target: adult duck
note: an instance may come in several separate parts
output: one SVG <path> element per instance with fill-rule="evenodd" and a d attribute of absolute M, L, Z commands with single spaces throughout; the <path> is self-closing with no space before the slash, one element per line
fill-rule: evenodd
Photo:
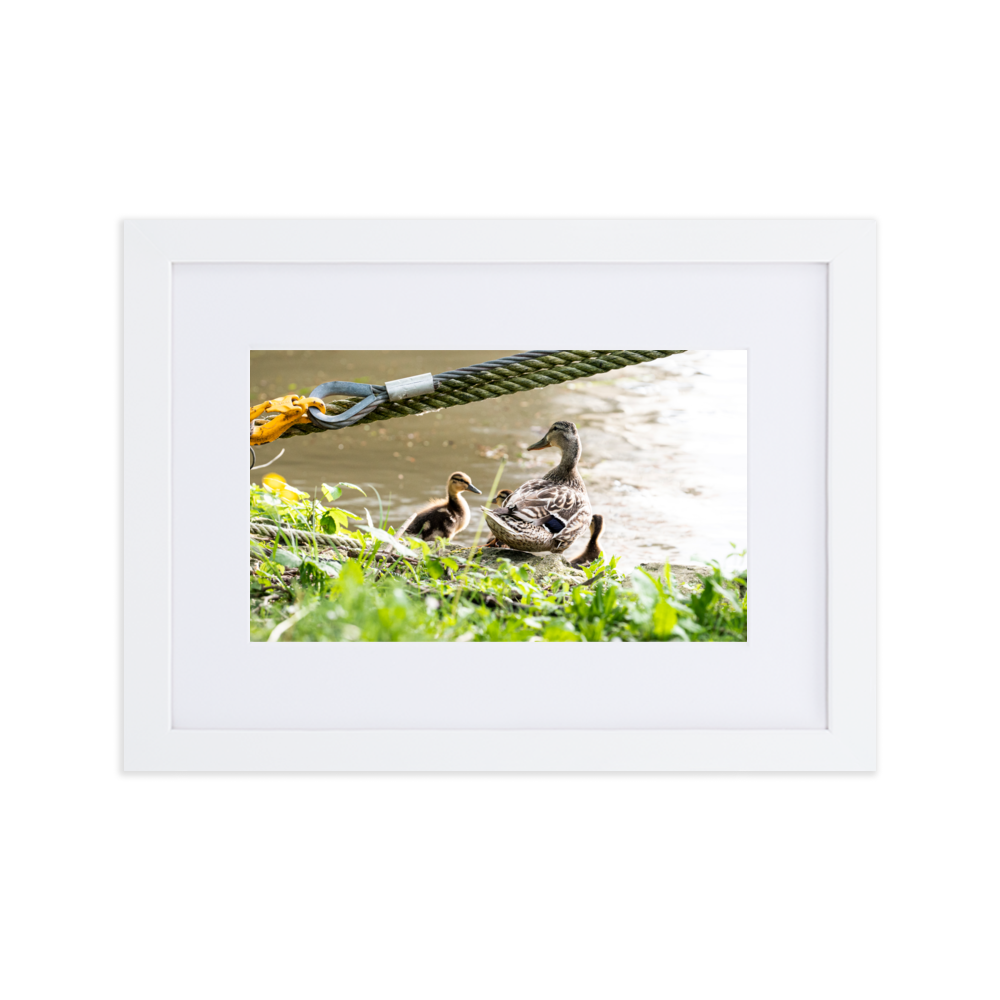
<path fill-rule="evenodd" d="M 426 507 L 414 513 L 400 528 L 401 533 L 416 535 L 427 541 L 437 538 L 448 540 L 468 525 L 470 514 L 469 506 L 461 495 L 465 490 L 479 495 L 483 492 L 472 484 L 470 477 L 463 472 L 455 471 L 449 478 L 447 485 L 447 499 L 433 501 Z"/>
<path fill-rule="evenodd" d="M 541 440 L 526 449 L 532 451 L 553 447 L 560 448 L 562 455 L 559 464 L 543 477 L 527 481 L 507 498 L 503 507 L 495 510 L 484 510 L 487 522 L 500 544 L 522 551 L 544 551 L 563 552 L 591 522 L 591 509 L 589 499 L 578 469 L 582 448 L 576 425 L 568 421 L 555 421 Z"/>

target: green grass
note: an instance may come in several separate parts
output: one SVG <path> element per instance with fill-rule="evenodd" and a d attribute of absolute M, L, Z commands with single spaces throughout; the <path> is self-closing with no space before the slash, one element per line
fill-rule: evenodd
<path fill-rule="evenodd" d="M 657 579 L 639 568 L 628 578 L 617 571 L 617 558 L 602 558 L 584 571 L 592 582 L 574 586 L 582 576 L 536 573 L 530 565 L 503 558 L 503 550 L 460 549 L 395 535 L 380 507 L 379 524 L 369 518 L 367 530 L 351 529 L 345 513 L 287 487 L 278 492 L 257 485 L 251 486 L 251 516 L 289 527 L 349 535 L 364 547 L 359 558 L 345 558 L 330 550 L 297 544 L 288 537 L 264 544 L 251 542 L 250 613 L 251 638 L 256 641 L 523 641 L 562 642 L 657 641 L 746 642 L 747 626 L 746 571 L 729 571 L 714 563 L 700 586 L 691 587 L 674 582 L 667 567 Z M 323 487 L 325 499 L 335 501 L 350 484 Z M 412 563 L 399 555 L 400 546 L 417 557 Z"/>

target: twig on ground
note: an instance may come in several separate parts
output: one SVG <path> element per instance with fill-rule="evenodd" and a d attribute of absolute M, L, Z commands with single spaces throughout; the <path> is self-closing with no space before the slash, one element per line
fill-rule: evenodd
<path fill-rule="evenodd" d="M 272 459 L 269 462 L 262 465 L 256 465 L 253 471 L 259 471 L 259 470 L 267 467 L 275 462 L 282 457 L 285 452 L 285 448 L 281 448 L 283 449 Z"/>

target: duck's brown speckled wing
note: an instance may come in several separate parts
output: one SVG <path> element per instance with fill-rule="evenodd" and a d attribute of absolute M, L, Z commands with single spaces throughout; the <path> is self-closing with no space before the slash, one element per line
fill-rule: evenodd
<path fill-rule="evenodd" d="M 581 495 L 581 491 L 562 484 L 555 484 L 539 479 L 526 482 L 508 498 L 500 514 L 508 514 L 523 522 L 537 524 L 554 515 L 567 523 L 587 504 L 586 494 Z"/>

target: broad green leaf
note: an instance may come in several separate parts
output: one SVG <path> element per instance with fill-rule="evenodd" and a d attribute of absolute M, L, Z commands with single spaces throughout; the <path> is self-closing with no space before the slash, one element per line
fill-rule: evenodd
<path fill-rule="evenodd" d="M 329 508 L 324 513 L 320 522 L 325 533 L 336 534 L 340 528 L 347 529 L 350 519 L 359 519 L 359 515 L 337 508 Z"/>
<path fill-rule="evenodd" d="M 633 587 L 642 605 L 647 608 L 654 606 L 660 598 L 660 592 L 651 576 L 642 569 L 637 569 L 632 578 Z"/>
<path fill-rule="evenodd" d="M 672 632 L 678 621 L 678 615 L 676 610 L 664 601 L 659 601 L 653 609 L 652 620 L 654 634 L 660 638 L 665 638 Z"/>
<path fill-rule="evenodd" d="M 338 578 L 338 582 L 345 587 L 352 590 L 364 585 L 364 578 L 363 573 L 357 560 L 353 559 L 349 559 L 343 565 Z"/>
<path fill-rule="evenodd" d="M 713 586 L 716 593 L 726 601 L 733 610 L 737 611 L 741 610 L 739 599 L 736 596 L 730 589 L 718 583 L 713 582 Z"/>
<path fill-rule="evenodd" d="M 690 642 L 690 638 L 687 630 L 679 624 L 674 625 L 673 634 L 678 637 L 683 641 Z M 694 630 L 698 630 L 698 626 L 693 626 Z"/>
<path fill-rule="evenodd" d="M 547 642 L 554 642 L 579 641 L 579 637 L 568 629 L 557 625 L 551 625 L 546 628 L 542 634 L 543 640 Z"/>
<path fill-rule="evenodd" d="M 283 549 L 277 549 L 274 554 L 270 556 L 271 560 L 290 568 L 299 568 L 303 562 L 302 558 L 287 550 Z"/>
<path fill-rule="evenodd" d="M 395 538 L 387 532 L 382 529 L 375 527 L 371 527 L 368 533 L 373 537 L 389 545 L 397 551 L 406 556 L 413 557 L 412 551 L 403 545 Z"/>
<path fill-rule="evenodd" d="M 689 600 L 690 606 L 695 615 L 699 617 L 705 614 L 711 605 L 715 597 L 714 591 L 709 581 L 705 580 L 702 585 L 702 589 L 692 594 Z"/>

